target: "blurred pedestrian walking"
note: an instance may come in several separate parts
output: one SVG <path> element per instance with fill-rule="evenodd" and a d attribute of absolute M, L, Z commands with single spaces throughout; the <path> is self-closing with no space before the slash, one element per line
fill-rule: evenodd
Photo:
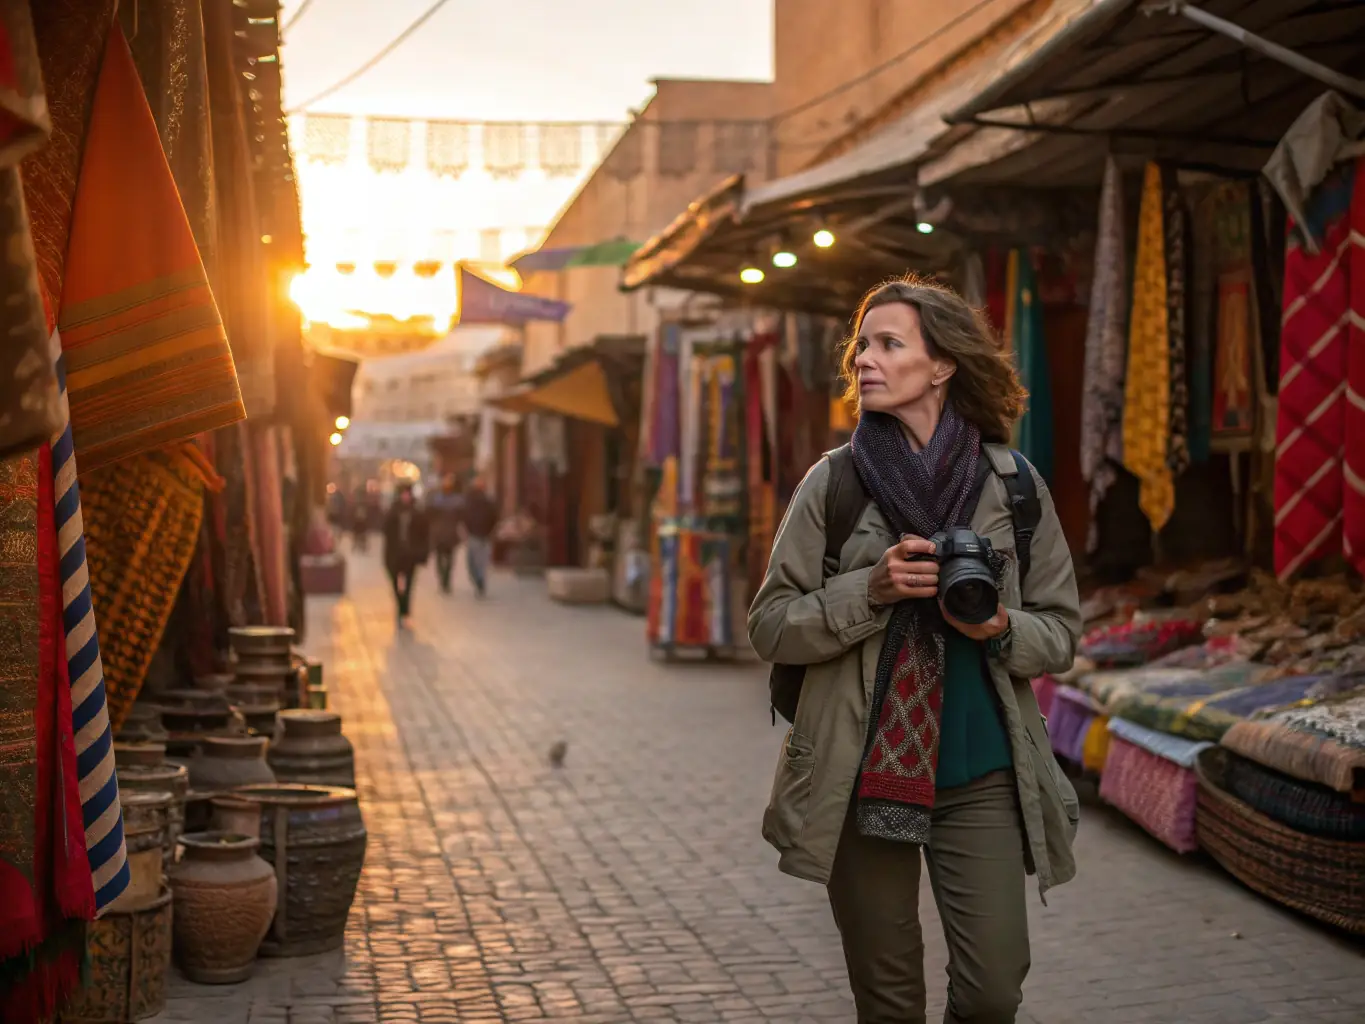
<path fill-rule="evenodd" d="M 461 519 L 464 498 L 458 480 L 452 475 L 447 475 L 443 480 L 441 489 L 432 496 L 429 503 L 431 542 L 435 555 L 436 569 L 442 593 L 451 593 L 451 580 L 456 548 L 459 544 Z"/>
<path fill-rule="evenodd" d="M 497 523 L 498 515 L 496 505 L 485 490 L 481 479 L 476 479 L 465 497 L 461 520 L 465 537 L 467 569 L 477 595 L 482 597 L 486 594 L 488 569 L 491 558 L 491 538 Z"/>
<path fill-rule="evenodd" d="M 385 567 L 389 574 L 396 598 L 398 622 L 400 629 L 410 614 L 412 588 L 417 568 L 426 562 L 429 550 L 429 525 L 426 511 L 418 507 L 411 484 L 404 484 L 399 488 L 385 517 L 383 530 Z"/>

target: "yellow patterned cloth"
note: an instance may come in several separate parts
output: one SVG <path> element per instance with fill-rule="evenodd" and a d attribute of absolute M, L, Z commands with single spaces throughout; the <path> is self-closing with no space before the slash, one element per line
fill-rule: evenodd
<path fill-rule="evenodd" d="M 1097 715 L 1088 728 L 1083 741 L 1082 754 L 1082 766 L 1085 770 L 1099 774 L 1103 772 L 1104 764 L 1107 759 L 1110 744 L 1109 717 L 1104 715 Z"/>
<path fill-rule="evenodd" d="M 1168 462 L 1170 399 L 1170 362 L 1162 180 L 1160 168 L 1153 162 L 1146 167 L 1139 217 L 1123 421 L 1123 464 L 1140 482 L 1139 506 L 1155 530 L 1160 530 L 1169 520 L 1174 508 L 1174 481 Z"/>
<path fill-rule="evenodd" d="M 196 448 L 188 445 L 150 452 L 125 458 L 118 465 L 80 476 L 93 603 L 100 626 L 101 648 L 111 723 L 117 731 L 136 698 L 160 642 L 184 576 L 194 555 L 203 515 L 205 489 L 213 473 Z"/>

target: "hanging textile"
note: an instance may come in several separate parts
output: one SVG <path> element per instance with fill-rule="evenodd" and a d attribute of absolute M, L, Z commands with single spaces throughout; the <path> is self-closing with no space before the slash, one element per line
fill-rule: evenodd
<path fill-rule="evenodd" d="M 81 817 L 73 733 L 70 683 L 62 650 L 61 604 L 51 454 L 44 445 L 34 453 L 0 462 L 0 623 L 10 641 L 0 646 L 0 1021 L 49 1020 L 79 983 L 84 951 L 84 925 L 95 915 L 95 900 Z"/>
<path fill-rule="evenodd" d="M 1174 485 L 1168 458 L 1170 383 L 1170 360 L 1162 175 L 1156 163 L 1147 164 L 1139 212 L 1137 250 L 1134 277 L 1122 435 L 1125 467 L 1139 479 L 1139 505 L 1154 530 L 1160 530 L 1168 521 L 1174 509 Z"/>
<path fill-rule="evenodd" d="M 1085 348 L 1080 455 L 1082 473 L 1090 488 L 1090 532 L 1087 549 L 1094 552 L 1098 545 L 1098 508 L 1116 477 L 1116 466 L 1123 461 L 1122 437 L 1126 344 L 1127 280 L 1122 177 L 1112 156 L 1106 164 L 1101 197 Z"/>
<path fill-rule="evenodd" d="M 1048 357 L 1043 328 L 1043 308 L 1030 255 L 1027 251 L 1014 250 L 1010 257 L 1010 277 L 1014 287 L 1011 304 L 1011 345 L 1023 385 L 1029 395 L 1026 411 L 1017 428 L 1017 447 L 1034 466 L 1046 482 L 1053 479 L 1054 456 L 1053 415 Z"/>
<path fill-rule="evenodd" d="M 1304 231 L 1293 221 L 1287 250 L 1281 340 L 1282 349 L 1275 468 L 1275 569 L 1281 579 L 1292 575 L 1307 563 L 1342 552 L 1343 494 L 1343 455 L 1350 362 L 1347 331 L 1351 305 L 1351 218 L 1354 184 L 1351 165 L 1342 165 L 1306 200 Z M 1316 253 L 1310 252 L 1305 242 L 1309 237 L 1321 243 Z"/>
<path fill-rule="evenodd" d="M 265 599 L 263 624 L 273 626 L 288 626 L 287 585 L 288 581 L 287 543 L 277 428 L 271 425 L 254 426 L 247 423 L 247 432 L 251 446 L 251 459 L 248 465 L 251 472 L 260 557 L 257 567 Z"/>
<path fill-rule="evenodd" d="M 712 527 L 733 531 L 739 529 L 744 510 L 744 482 L 740 472 L 742 408 L 738 359 L 734 353 L 722 352 L 705 357 L 700 368 L 703 379 L 705 446 L 703 466 L 702 513 L 713 521 Z"/>
<path fill-rule="evenodd" d="M 204 23 L 200 0 L 138 0 L 136 7 L 136 31 L 128 41 L 146 100 L 153 114 L 164 153 L 194 237 L 204 254 L 205 263 L 211 262 L 215 243 L 215 219 L 214 180 L 218 155 L 212 143 Z"/>
<path fill-rule="evenodd" d="M 216 235 L 215 248 L 222 255 L 207 266 L 214 298 L 224 323 L 247 416 L 258 419 L 273 415 L 277 406 L 275 352 L 264 296 L 270 294 L 271 282 L 264 249 L 254 175 L 254 159 L 250 145 L 251 131 L 240 86 L 241 76 L 236 63 L 233 9 L 227 3 L 204 4 L 204 27 L 211 124 Z"/>
<path fill-rule="evenodd" d="M 0 307 L 5 310 L 6 342 L 0 349 L 0 457 L 30 451 L 48 439 L 60 425 L 56 381 L 48 354 L 48 332 L 40 289 L 36 260 L 18 163 L 45 142 L 51 130 L 28 3 L 0 2 L 0 241 L 6 255 L 0 267 Z"/>
<path fill-rule="evenodd" d="M 51 462 L 55 491 L 54 509 L 63 605 L 64 650 L 70 684 L 79 789 L 85 838 L 97 907 L 102 910 L 125 890 L 130 880 L 114 760 L 112 728 L 109 717 L 102 659 L 90 585 L 81 499 L 72 432 L 66 412 L 66 379 L 60 339 L 54 330 L 50 344 L 51 358 L 56 368 L 64 423 L 51 441 Z"/>
<path fill-rule="evenodd" d="M 1345 488 L 1343 549 L 1357 573 L 1365 573 L 1365 155 L 1354 161 L 1354 186 L 1349 218 L 1350 231 L 1347 254 L 1342 259 L 1349 277 L 1348 350 L 1348 391 L 1345 412 L 1344 480 Z"/>
<path fill-rule="evenodd" d="M 1187 362 L 1187 221 L 1183 197 L 1177 186 L 1175 172 L 1163 173 L 1164 250 L 1166 277 L 1167 323 L 1169 346 L 1169 434 L 1167 459 L 1173 478 L 1178 478 L 1189 466 L 1191 459 L 1189 447 L 1189 388 Z"/>
<path fill-rule="evenodd" d="M 115 731 L 121 726 L 144 681 L 197 544 L 207 486 L 221 487 L 221 482 L 197 448 L 188 444 L 131 457 L 118 465 L 81 476 L 93 604 L 100 630 L 110 720 Z"/>
<path fill-rule="evenodd" d="M 71 222 L 71 239 L 64 277 L 59 325 L 66 356 L 72 428 L 84 471 L 236 421 L 245 415 L 223 327 L 123 34 L 116 26 L 110 33 L 92 109 Z"/>

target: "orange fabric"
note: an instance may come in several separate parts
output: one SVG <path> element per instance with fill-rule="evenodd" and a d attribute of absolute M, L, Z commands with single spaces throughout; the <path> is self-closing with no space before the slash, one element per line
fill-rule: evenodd
<path fill-rule="evenodd" d="M 110 32 L 92 108 L 75 199 L 59 322 L 67 369 L 73 434 L 83 472 L 236 422 L 245 416 L 231 352 L 200 258 L 124 35 L 117 26 Z"/>

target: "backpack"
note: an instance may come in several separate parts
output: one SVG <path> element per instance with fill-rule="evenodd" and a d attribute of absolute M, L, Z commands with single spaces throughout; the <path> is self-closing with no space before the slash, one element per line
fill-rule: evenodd
<path fill-rule="evenodd" d="M 826 543 L 822 566 L 824 580 L 837 573 L 841 550 L 850 537 L 870 500 L 853 465 L 850 445 L 846 444 L 828 453 L 830 473 L 825 503 L 825 529 Z M 1041 518 L 1041 506 L 1035 480 L 1025 459 L 1019 452 L 1012 450 L 1013 472 L 1000 473 L 984 449 L 969 505 L 973 510 L 986 480 L 993 471 L 999 474 L 1005 487 L 1010 505 L 1021 590 L 1031 565 L 1031 540 Z M 774 725 L 779 714 L 788 723 L 794 722 L 807 666 L 774 664 L 771 669 L 769 683 L 771 711 Z"/>

